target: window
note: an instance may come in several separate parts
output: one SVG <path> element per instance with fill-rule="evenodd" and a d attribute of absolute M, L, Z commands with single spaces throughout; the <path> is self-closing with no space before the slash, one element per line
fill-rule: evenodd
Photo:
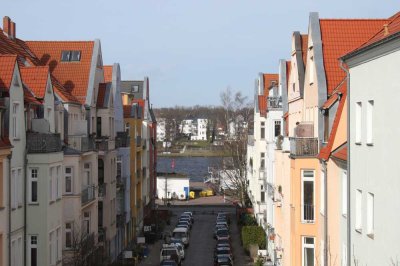
<path fill-rule="evenodd" d="M 342 179 L 341 177 L 342 185 L 342 215 L 346 217 L 347 215 L 347 203 L 348 205 L 347 196 L 348 198 L 347 191 L 347 171 L 343 171 L 342 174 Z"/>
<path fill-rule="evenodd" d="M 366 133 L 367 141 L 366 139 L 367 144 L 371 145 L 373 142 L 373 114 L 374 102 L 373 100 L 369 100 L 367 104 L 367 114 L 366 129 Z"/>
<path fill-rule="evenodd" d="M 321 171 L 320 182 L 320 212 L 323 216 L 325 213 L 325 183 L 326 181 L 325 176 L 325 172 L 323 171 Z"/>
<path fill-rule="evenodd" d="M 277 136 L 281 135 L 281 121 L 279 120 L 275 121 L 274 122 L 274 137 L 279 137 Z"/>
<path fill-rule="evenodd" d="M 17 125 L 18 118 L 18 114 L 19 104 L 18 102 L 13 102 L 12 109 L 12 135 L 13 139 L 18 139 L 19 137 L 19 129 Z"/>
<path fill-rule="evenodd" d="M 329 138 L 329 109 L 324 109 L 324 142 L 328 142 Z"/>
<path fill-rule="evenodd" d="M 56 251 L 56 240 L 55 231 L 51 231 L 49 234 L 49 264 L 51 265 L 55 265 L 56 263 Z"/>
<path fill-rule="evenodd" d="M 30 235 L 30 243 L 29 241 L 30 246 L 29 250 L 30 262 L 30 266 L 37 266 L 37 260 L 38 256 L 37 249 L 38 240 L 36 235 L 32 235 L 31 237 Z"/>
<path fill-rule="evenodd" d="M 314 237 L 302 237 L 302 266 L 314 266 L 314 253 L 315 255 L 314 246 Z"/>
<path fill-rule="evenodd" d="M 68 194 L 72 194 L 73 192 L 73 168 L 71 167 L 65 167 L 65 193 Z"/>
<path fill-rule="evenodd" d="M 260 139 L 265 139 L 265 122 L 261 122 L 261 126 Z"/>
<path fill-rule="evenodd" d="M 73 232 L 72 223 L 70 222 L 65 224 L 65 246 L 68 250 L 69 249 L 73 247 Z"/>
<path fill-rule="evenodd" d="M 91 183 L 91 168 L 89 163 L 85 163 L 84 165 L 84 169 L 83 184 L 84 187 L 88 187 Z"/>
<path fill-rule="evenodd" d="M 66 51 L 62 51 L 61 56 L 61 61 L 64 62 L 76 61 L 80 61 L 81 57 L 81 51 L 77 51 L 65 50 Z"/>
<path fill-rule="evenodd" d="M 134 85 L 133 83 L 131 90 L 132 93 L 137 92 L 139 92 L 139 85 Z"/>
<path fill-rule="evenodd" d="M 302 184 L 301 188 L 302 192 L 301 196 L 302 198 L 302 209 L 301 207 L 302 215 L 302 222 L 311 223 L 309 222 L 314 222 L 314 170 L 303 170 L 302 173 Z"/>
<path fill-rule="evenodd" d="M 262 199 L 260 199 L 263 204 L 265 201 L 265 192 L 263 191 L 261 191 L 261 196 L 260 194 L 261 198 Z"/>
<path fill-rule="evenodd" d="M 356 206 L 355 207 L 356 216 L 355 214 L 355 230 L 359 232 L 360 234 L 362 231 L 362 191 L 358 189 L 356 189 L 355 202 Z"/>
<path fill-rule="evenodd" d="M 56 189 L 57 193 L 56 192 L 57 199 L 61 199 L 62 195 L 62 189 L 61 172 L 61 166 L 57 166 L 56 169 L 56 173 L 57 185 Z"/>
<path fill-rule="evenodd" d="M 38 169 L 34 168 L 31 168 L 30 171 L 30 189 L 29 202 L 32 203 L 37 203 L 38 201 Z"/>
<path fill-rule="evenodd" d="M 260 168 L 263 169 L 265 168 L 265 153 L 263 152 L 261 152 L 260 157 Z"/>
<path fill-rule="evenodd" d="M 83 223 L 83 234 L 84 234 L 88 235 L 90 232 L 90 212 L 84 212 Z"/>
<path fill-rule="evenodd" d="M 58 227 L 56 231 L 56 244 L 55 242 L 56 246 L 57 262 L 61 261 L 62 257 L 62 244 L 61 240 L 62 242 L 61 233 L 61 227 Z"/>
<path fill-rule="evenodd" d="M 101 135 L 102 133 L 102 119 L 101 117 L 97 117 L 97 122 L 96 133 L 98 137 L 103 136 Z"/>
<path fill-rule="evenodd" d="M 355 127 L 356 125 L 355 132 L 355 140 L 356 144 L 360 144 L 361 143 L 361 139 L 362 121 L 361 122 L 362 116 L 362 104 L 361 102 L 357 102 L 355 108 Z"/>
<path fill-rule="evenodd" d="M 22 248 L 22 237 L 18 237 L 18 238 L 11 241 L 11 265 L 16 266 L 22 266 L 23 251 Z"/>
<path fill-rule="evenodd" d="M 18 168 L 17 171 L 17 181 L 18 189 L 17 187 L 18 193 L 18 207 L 21 207 L 23 204 L 23 183 L 22 172 L 22 168 Z"/>
<path fill-rule="evenodd" d="M 373 237 L 374 233 L 374 194 L 370 193 L 368 193 L 367 196 L 367 235 L 371 237 Z"/>

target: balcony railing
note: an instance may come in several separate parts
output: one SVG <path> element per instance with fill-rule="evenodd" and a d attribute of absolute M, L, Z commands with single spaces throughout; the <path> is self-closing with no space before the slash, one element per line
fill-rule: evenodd
<path fill-rule="evenodd" d="M 302 222 L 311 223 L 315 221 L 314 216 L 314 205 L 308 204 L 304 204 L 300 207 L 302 207 Z"/>
<path fill-rule="evenodd" d="M 117 188 L 123 188 L 125 185 L 125 178 L 120 175 L 117 175 L 116 178 Z"/>
<path fill-rule="evenodd" d="M 100 139 L 96 140 L 96 149 L 100 151 L 108 151 L 109 149 L 108 145 L 108 141 L 109 140 L 105 139 L 98 140 Z"/>
<path fill-rule="evenodd" d="M 139 147 L 142 145 L 142 141 L 141 136 L 137 136 L 136 139 L 136 146 Z"/>
<path fill-rule="evenodd" d="M 267 103 L 268 109 L 281 109 L 282 107 L 282 97 L 278 96 L 280 97 L 269 97 L 267 98 L 268 104 Z"/>
<path fill-rule="evenodd" d="M 115 140 L 116 142 L 116 148 L 125 147 L 129 147 L 130 145 L 130 137 L 129 137 L 127 132 L 117 132 L 117 135 Z"/>
<path fill-rule="evenodd" d="M 90 185 L 82 190 L 81 195 L 81 201 L 82 205 L 84 205 L 94 200 L 95 198 L 95 187 L 92 185 Z"/>
<path fill-rule="evenodd" d="M 78 150 L 82 152 L 94 151 L 95 149 L 95 140 L 93 137 L 77 136 L 68 136 L 68 147 Z"/>
<path fill-rule="evenodd" d="M 27 147 L 28 153 L 47 153 L 60 152 L 62 149 L 60 134 L 50 133 L 36 133 L 30 132 L 32 133 L 27 133 Z"/>
<path fill-rule="evenodd" d="M 104 182 L 103 184 L 99 184 L 98 195 L 99 199 L 103 199 L 106 195 L 106 185 Z"/>
<path fill-rule="evenodd" d="M 308 157 L 312 157 L 317 155 L 318 153 L 318 138 L 300 137 L 302 138 L 296 137 L 291 137 L 290 139 L 289 137 L 290 143 L 290 155 L 296 157 L 303 157 L 301 156 Z"/>

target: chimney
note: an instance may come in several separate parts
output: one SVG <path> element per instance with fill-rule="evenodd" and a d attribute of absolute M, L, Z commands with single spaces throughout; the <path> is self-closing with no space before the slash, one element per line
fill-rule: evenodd
<path fill-rule="evenodd" d="M 3 28 L 4 34 L 5 32 L 7 36 L 10 36 L 11 20 L 8 16 L 5 16 L 3 19 Z"/>
<path fill-rule="evenodd" d="M 15 22 L 12 22 L 11 20 L 10 34 L 11 34 L 10 38 L 13 39 L 17 38 L 16 37 L 16 26 Z"/>
<path fill-rule="evenodd" d="M 384 36 L 387 36 L 389 33 L 388 24 L 385 24 L 383 25 L 384 29 Z"/>

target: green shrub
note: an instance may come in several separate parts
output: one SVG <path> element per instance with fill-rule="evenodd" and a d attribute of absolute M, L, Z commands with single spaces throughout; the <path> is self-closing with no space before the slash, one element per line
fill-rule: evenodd
<path fill-rule="evenodd" d="M 241 216 L 240 223 L 241 225 L 246 226 L 256 226 L 257 224 L 257 222 L 254 216 L 250 214 L 244 214 Z"/>
<path fill-rule="evenodd" d="M 259 249 L 265 249 L 266 247 L 266 234 L 261 226 L 243 226 L 242 229 L 242 238 L 243 246 L 248 252 L 248 248 L 250 244 L 255 244 L 259 246 Z"/>

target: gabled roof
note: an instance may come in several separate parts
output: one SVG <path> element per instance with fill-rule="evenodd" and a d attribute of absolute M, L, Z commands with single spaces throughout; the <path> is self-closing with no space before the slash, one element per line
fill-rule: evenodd
<path fill-rule="evenodd" d="M 301 40 L 302 56 L 303 61 L 304 65 L 304 69 L 305 68 L 307 64 L 307 60 L 308 44 L 308 36 L 309 35 L 303 34 L 301 35 L 300 36 Z"/>
<path fill-rule="evenodd" d="M 5 90 L 9 90 L 12 80 L 17 57 L 16 55 L 0 55 L 0 89 Z"/>
<path fill-rule="evenodd" d="M 77 98 L 79 102 L 85 104 L 88 87 L 90 71 L 94 45 L 94 41 L 26 41 L 26 44 L 33 53 L 38 57 L 41 65 L 48 65 L 50 71 L 58 80 L 67 91 Z M 62 51 L 81 51 L 80 61 L 66 62 L 61 61 L 61 57 Z"/>
<path fill-rule="evenodd" d="M 125 93 L 127 94 L 134 95 L 134 98 L 141 99 L 143 98 L 143 93 L 144 81 L 140 81 L 121 81 L 121 93 Z M 138 91 L 133 91 L 133 87 L 136 86 L 138 87 Z"/>
<path fill-rule="evenodd" d="M 37 99 L 35 97 L 31 91 L 24 85 L 23 88 L 24 100 L 24 104 L 28 104 L 41 105 L 42 103 Z"/>
<path fill-rule="evenodd" d="M 42 66 L 38 67 L 22 67 L 20 68 L 21 76 L 23 83 L 28 86 L 28 87 L 36 98 L 44 98 L 47 86 L 48 76 L 49 75 L 48 68 L 47 66 Z"/>
<path fill-rule="evenodd" d="M 279 76 L 279 74 L 273 74 L 265 73 L 267 74 L 263 74 L 264 88 L 264 95 L 267 95 L 268 97 L 269 91 L 270 87 L 271 89 L 272 83 L 273 82 L 275 82 L 275 86 L 279 85 L 278 84 Z"/>
<path fill-rule="evenodd" d="M 104 76 L 104 82 L 112 82 L 112 76 L 113 66 L 107 65 L 108 66 L 103 66 Z"/>
<path fill-rule="evenodd" d="M 375 34 L 359 47 L 356 49 L 350 52 L 348 55 L 357 53 L 358 52 L 381 41 L 383 41 L 387 39 L 389 39 L 395 35 L 396 35 L 400 34 L 400 12 L 397 12 L 385 22 L 381 24 L 381 26 L 377 31 Z"/>
<path fill-rule="evenodd" d="M 384 19 L 320 19 L 320 24 L 323 53 L 323 59 L 326 76 L 327 88 L 328 95 L 330 95 L 345 77 L 345 72 L 339 67 L 338 58 L 344 54 L 357 48 L 367 40 L 382 27 L 383 24 L 388 21 Z"/>
<path fill-rule="evenodd" d="M 321 149 L 319 154 L 318 157 L 319 159 L 328 160 L 331 155 L 332 150 L 335 139 L 339 126 L 340 120 L 342 116 L 342 112 L 344 108 L 347 96 L 347 84 L 346 82 L 342 82 L 340 87 L 333 93 L 338 94 L 342 94 L 339 105 L 336 112 L 334 120 L 332 126 L 327 145 Z"/>

